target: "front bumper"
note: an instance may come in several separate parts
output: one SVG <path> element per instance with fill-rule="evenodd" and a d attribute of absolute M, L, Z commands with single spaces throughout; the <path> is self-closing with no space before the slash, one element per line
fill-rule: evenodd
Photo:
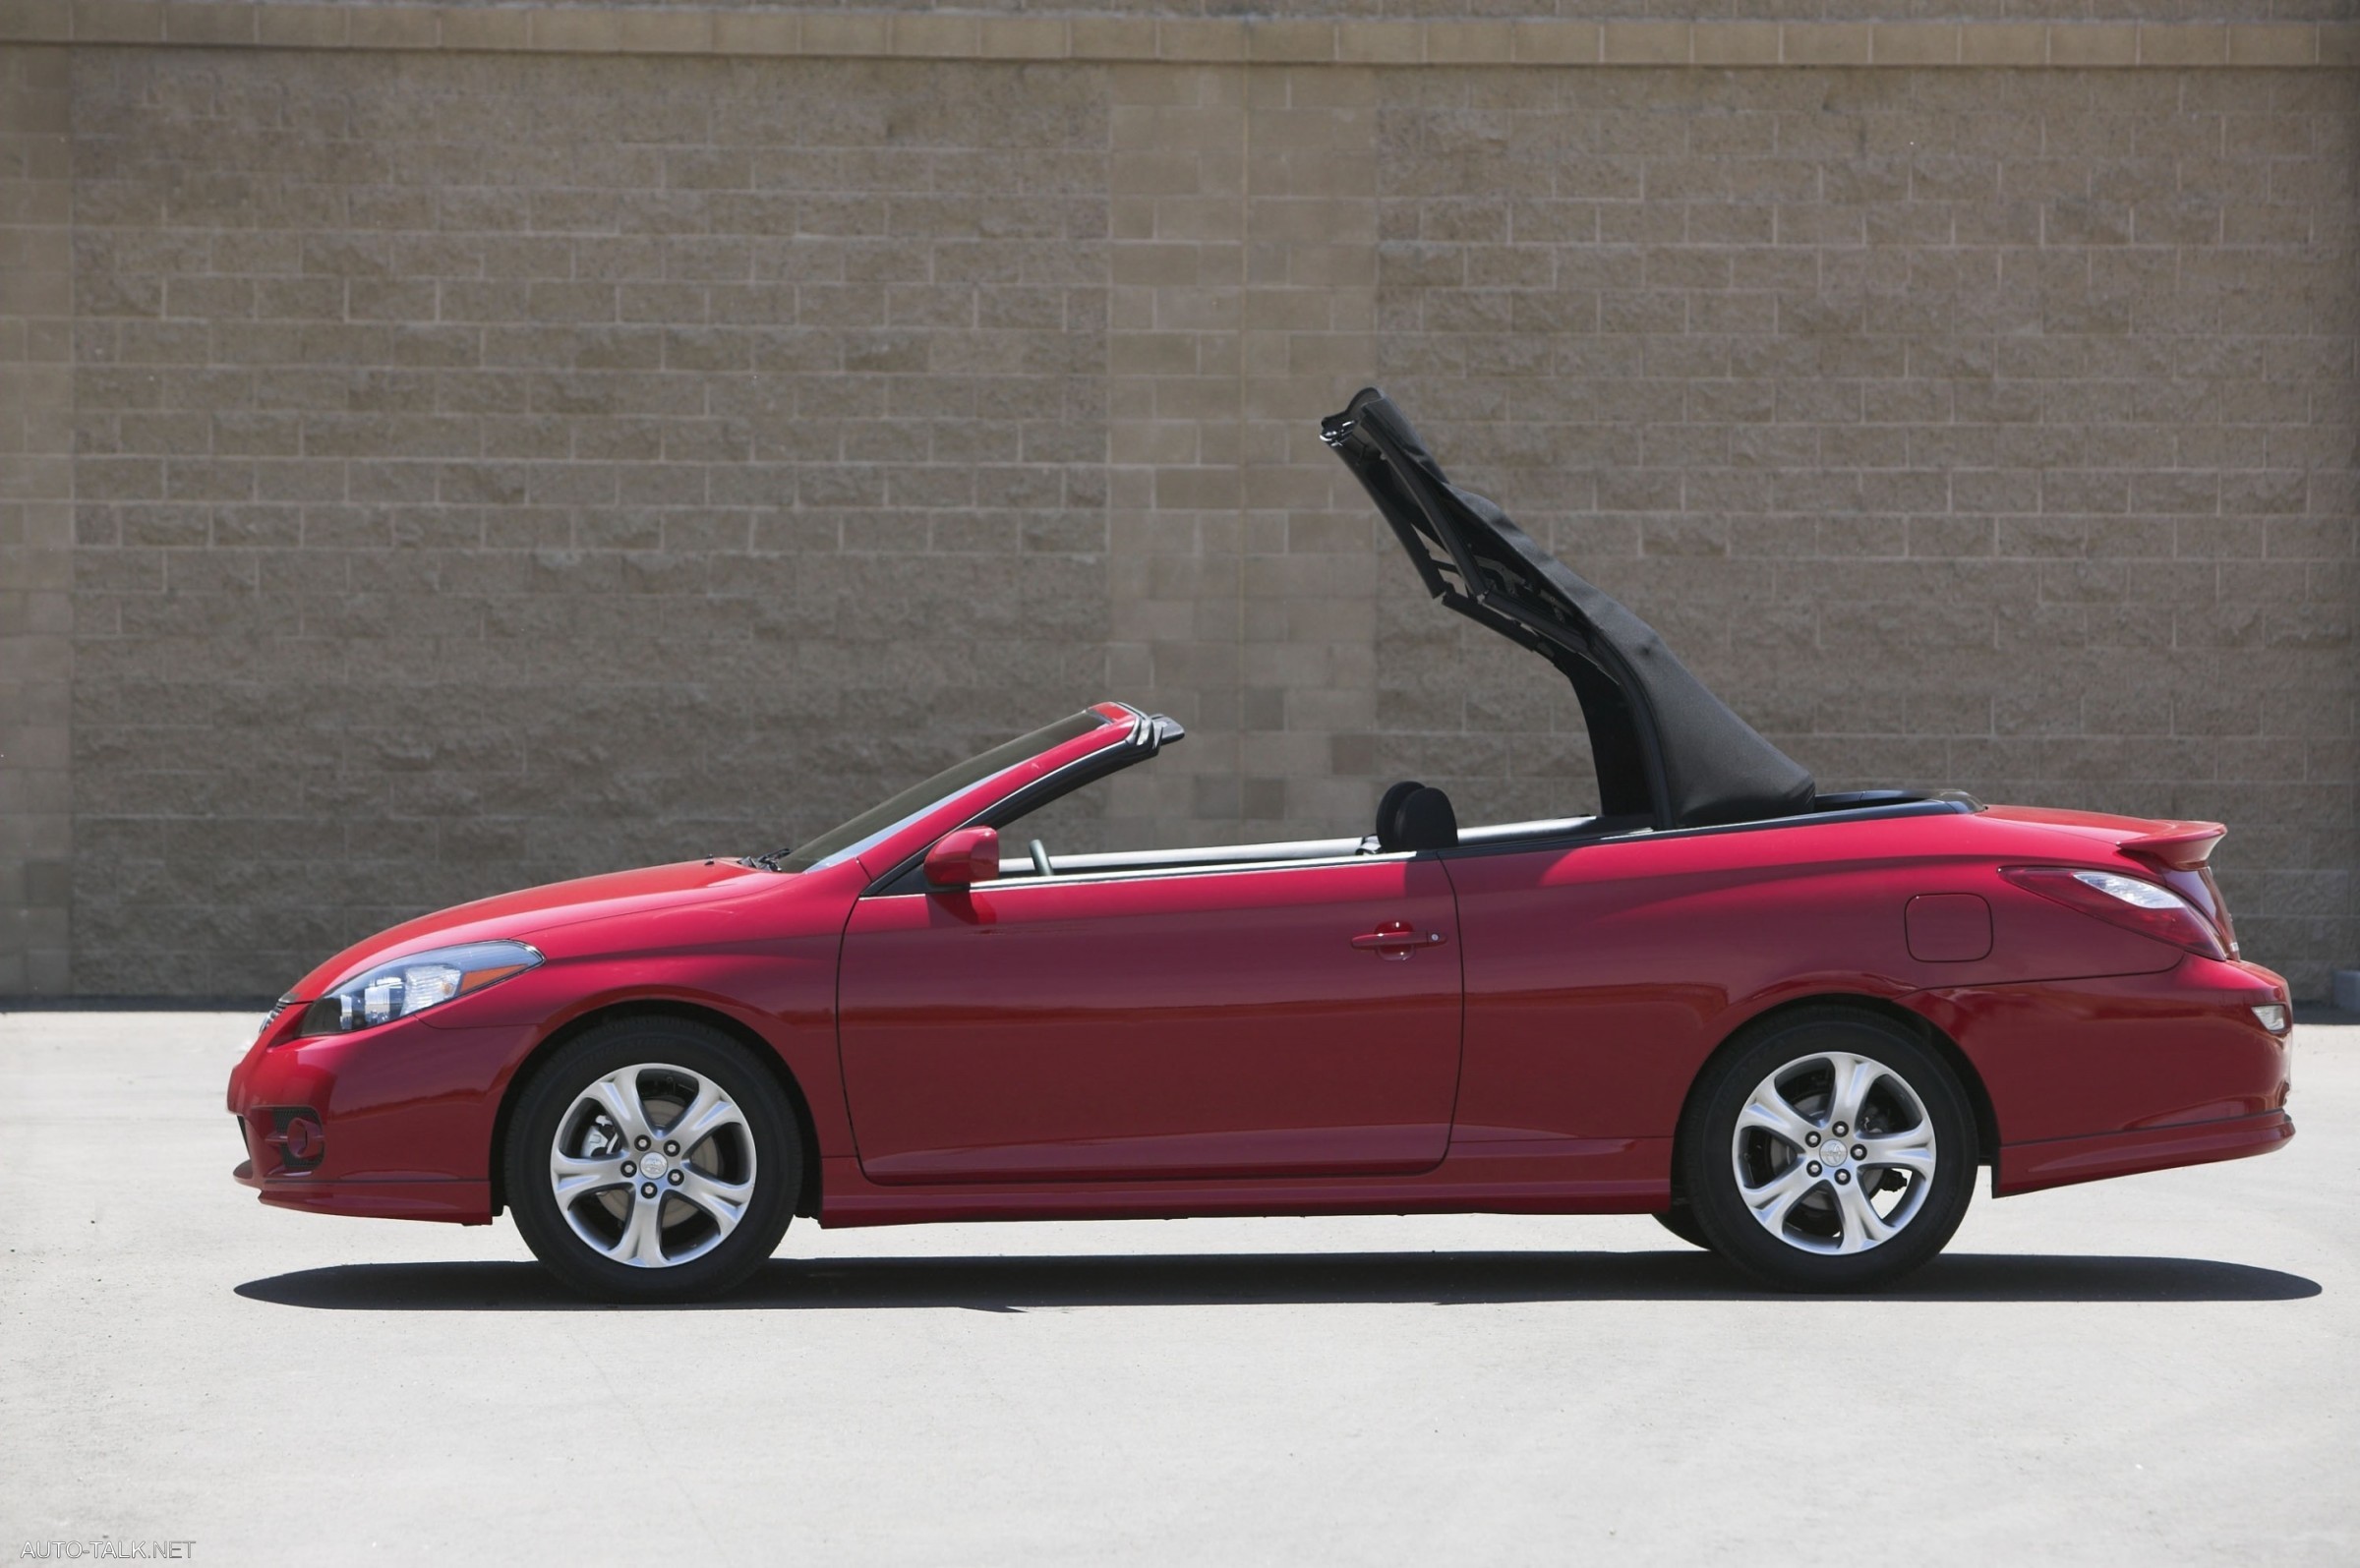
<path fill-rule="evenodd" d="M 491 1145 L 501 1090 L 533 1042 L 531 1027 L 447 1028 L 409 1018 L 349 1035 L 296 1038 L 301 1010 L 291 1009 L 266 1027 L 229 1077 L 227 1107 L 238 1119 L 246 1156 L 232 1174 L 269 1205 L 319 1212 L 482 1224 L 492 1219 Z M 325 1135 L 314 1163 L 289 1159 L 283 1133 L 290 1112 L 310 1112 Z"/>
<path fill-rule="evenodd" d="M 378 1180 L 319 1181 L 306 1174 L 267 1176 L 257 1174 L 251 1158 L 235 1167 L 232 1177 L 242 1185 L 255 1189 L 264 1204 L 292 1209 L 352 1216 L 440 1221 L 469 1225 L 490 1224 L 493 1218 L 490 1182 L 442 1179 L 410 1182 Z"/>

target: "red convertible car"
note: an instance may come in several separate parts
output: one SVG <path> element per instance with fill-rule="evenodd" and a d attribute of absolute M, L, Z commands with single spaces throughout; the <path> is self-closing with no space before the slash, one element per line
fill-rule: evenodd
<path fill-rule="evenodd" d="M 619 873 L 485 900 L 406 923 L 335 956 L 287 994 L 231 1076 L 228 1096 L 248 1156 L 235 1175 L 266 1203 L 331 1213 L 485 1223 L 506 1208 L 539 1258 L 582 1292 L 631 1302 L 719 1292 L 759 1267 L 796 1214 L 832 1226 L 941 1220 L 1394 1212 L 1646 1213 L 1772 1287 L 1842 1291 L 1893 1282 L 1945 1246 L 1986 1165 L 1996 1194 L 2273 1150 L 2289 1137 L 2286 984 L 2242 958 L 2208 861 L 2219 825 L 1984 805 L 1955 792 L 1829 793 L 1706 691 L 1635 615 L 1543 552 L 1489 500 L 1450 485 L 1396 408 L 1372 389 L 1323 426 L 1438 600 L 1548 660 L 1573 686 L 1597 765 L 1595 814 L 1462 828 L 1444 791 L 1405 781 L 1386 790 L 1370 830 L 1298 842 L 1063 854 L 1025 826 L 1046 804 L 1151 760 L 1183 733 L 1173 721 L 1107 702 L 971 758 L 790 851 Z"/>

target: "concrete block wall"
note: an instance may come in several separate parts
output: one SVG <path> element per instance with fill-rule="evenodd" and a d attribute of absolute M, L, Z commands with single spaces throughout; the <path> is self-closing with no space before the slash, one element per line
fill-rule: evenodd
<path fill-rule="evenodd" d="M 70 750 L 73 494 L 71 194 L 65 50 L 0 47 L 0 995 L 61 992 L 69 988 L 72 828 Z"/>
<path fill-rule="evenodd" d="M 1378 333 L 1382 381 L 1442 431 L 1454 465 L 1645 613 L 1721 694 L 1835 788 L 1940 783 L 1996 800 L 2226 821 L 2219 870 L 2249 951 L 2322 994 L 2320 962 L 2355 951 L 2354 501 L 2356 373 L 2355 104 L 2349 77 L 1792 72 L 1492 78 L 1429 72 L 1384 115 Z M 1441 624 L 1395 575 L 1380 649 L 1379 774 L 1425 777 L 1514 815 L 1542 812 L 1580 742 L 1573 715 L 1480 631 Z"/>
<path fill-rule="evenodd" d="M 1 289 L 0 726 L 0 991 L 219 995 L 273 992 L 343 942 L 422 909 L 535 880 L 802 837 L 955 757 L 1107 694 L 1175 713 L 1194 738 L 1059 822 L 1073 844 L 1358 831 L 1383 784 L 1409 775 L 1449 787 L 1471 820 L 1580 809 L 1591 791 L 1575 708 L 1547 668 L 1431 607 L 1314 426 L 1363 382 L 1385 383 L 1458 472 L 1661 627 L 1683 658 L 1832 787 L 1899 784 L 2231 823 L 2220 866 L 2250 951 L 2316 996 L 2360 948 L 2353 637 L 2360 415 L 2360 98 L 2346 25 L 1994 23 L 1338 21 L 294 6 L 0 1 L 6 55 L 0 238 L 54 281 Z"/>
<path fill-rule="evenodd" d="M 1082 73 L 900 62 L 693 63 L 437 57 L 400 69 L 353 56 L 113 51 L 75 61 L 78 264 L 87 284 L 77 337 L 76 985 L 103 991 L 232 991 L 284 983 L 357 931 L 499 885 L 806 837 L 959 756 L 1094 700 L 1105 686 L 1106 103 Z"/>

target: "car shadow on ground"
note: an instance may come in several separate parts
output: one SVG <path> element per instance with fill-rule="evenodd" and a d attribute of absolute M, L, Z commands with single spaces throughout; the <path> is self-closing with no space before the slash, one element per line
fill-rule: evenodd
<path fill-rule="evenodd" d="M 1451 1305 L 1537 1302 L 1789 1299 L 1755 1289 L 1715 1258 L 1698 1252 L 1464 1251 L 898 1257 L 769 1261 L 745 1286 L 688 1309 L 954 1308 L 993 1311 L 1081 1307 L 1319 1305 L 1382 1303 Z M 1883 1302 L 2096 1303 L 2274 1302 L 2316 1297 L 2323 1287 L 2306 1277 L 2252 1265 L 2169 1256 L 1969 1254 L 1939 1256 L 1901 1288 L 1871 1298 Z M 347 1264 L 286 1273 L 239 1285 L 237 1295 L 272 1305 L 342 1310 L 524 1311 L 620 1309 L 575 1298 L 535 1264 L 519 1262 Z"/>

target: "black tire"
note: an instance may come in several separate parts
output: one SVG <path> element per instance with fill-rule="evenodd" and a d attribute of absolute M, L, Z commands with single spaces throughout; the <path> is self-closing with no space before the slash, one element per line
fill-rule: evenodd
<path fill-rule="evenodd" d="M 1681 1129 L 1683 1189 L 1693 1217 L 1710 1248 L 1758 1282 L 1790 1292 L 1868 1291 L 1897 1282 L 1937 1254 L 1956 1231 L 1971 1201 L 1978 1165 L 1977 1135 L 1968 1098 L 1947 1062 L 1909 1027 L 1870 1013 L 1817 1006 L 1781 1016 L 1711 1063 L 1689 1098 Z M 1861 1125 L 1833 1139 L 1836 1053 L 1881 1068 L 1862 1101 Z M 1743 1143 L 1738 1137 L 1739 1115 L 1773 1076 L 1798 1137 L 1749 1127 Z M 1898 1151 L 1922 1132 L 1931 1133 L 1930 1176 L 1852 1158 L 1854 1148 Z M 1797 1192 L 1776 1215 L 1777 1235 L 1740 1193 L 1740 1162 L 1755 1175 L 1755 1191 Z M 1894 1197 L 1888 1210 L 1851 1219 L 1889 1193 Z M 1888 1238 L 1874 1239 L 1892 1216 L 1900 1216 Z M 1858 1250 L 1842 1250 L 1862 1236 L 1870 1239 Z"/>
<path fill-rule="evenodd" d="M 713 1296 L 744 1281 L 771 1256 L 796 1207 L 803 1167 L 801 1139 L 791 1104 L 773 1073 L 725 1033 L 689 1020 L 646 1016 L 595 1026 L 549 1058 L 524 1085 L 512 1115 L 503 1162 L 506 1198 L 524 1240 L 542 1263 L 574 1291 L 619 1304 L 679 1302 Z M 741 1116 L 667 1160 L 663 1180 L 750 1187 L 733 1225 L 660 1182 L 641 1183 L 636 1161 L 663 1155 L 664 1132 L 680 1130 L 701 1077 L 717 1088 Z M 612 1118 L 582 1098 L 603 1080 L 634 1066 L 648 1070 L 629 1075 L 653 1148 L 639 1155 Z M 561 1132 L 572 1155 L 624 1161 L 630 1181 L 592 1184 L 561 1208 L 553 1185 L 553 1161 Z M 655 1252 L 676 1254 L 679 1261 L 621 1262 L 597 1249 L 590 1236 L 620 1248 L 643 1235 L 639 1204 L 655 1219 Z"/>
<path fill-rule="evenodd" d="M 1652 1217 L 1667 1231 L 1681 1240 L 1700 1249 L 1711 1249 L 1711 1244 L 1696 1221 L 1693 1210 L 1683 1203 L 1666 1211 L 1655 1213 Z"/>

